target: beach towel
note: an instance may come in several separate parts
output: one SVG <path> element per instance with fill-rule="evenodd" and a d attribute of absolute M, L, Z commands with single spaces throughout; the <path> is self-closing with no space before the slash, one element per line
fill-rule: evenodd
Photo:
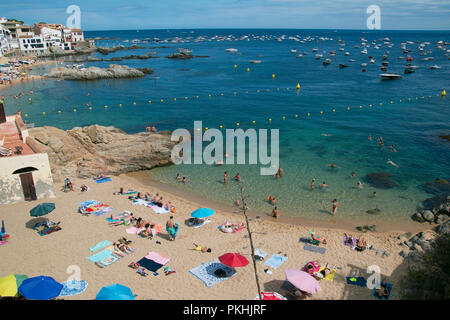
<path fill-rule="evenodd" d="M 92 247 L 90 249 L 91 252 L 94 252 L 104 248 L 112 244 L 109 240 L 106 240 L 102 241 L 98 243 Z"/>
<path fill-rule="evenodd" d="M 93 205 L 95 205 L 101 203 L 95 200 L 88 200 L 81 203 L 76 204 L 83 207 L 87 207 Z"/>
<path fill-rule="evenodd" d="M 363 277 L 346 277 L 346 280 L 347 284 L 356 285 L 362 287 L 366 287 L 367 283 L 367 280 Z"/>
<path fill-rule="evenodd" d="M 392 293 L 392 287 L 393 285 L 389 283 L 386 283 L 386 289 L 388 290 L 389 294 L 389 296 L 387 298 L 385 297 L 380 298 L 377 294 L 376 292 L 377 288 L 373 288 L 372 295 L 374 298 L 384 300 L 388 300 L 390 298 L 395 298 L 395 297 Z"/>
<path fill-rule="evenodd" d="M 165 257 L 156 252 L 151 251 L 144 257 L 157 263 L 162 265 L 166 265 L 171 259 L 172 258 Z"/>
<path fill-rule="evenodd" d="M 334 268 L 327 276 L 323 277 L 323 280 L 334 281 L 334 278 L 336 271 Z M 325 269 L 324 267 L 321 267 L 319 271 L 319 272 Z"/>
<path fill-rule="evenodd" d="M 0 245 L 3 245 L 8 243 L 8 241 L 0 241 Z"/>
<path fill-rule="evenodd" d="M 198 228 L 206 224 L 211 222 L 211 220 L 206 220 L 201 223 L 196 225 L 193 225 L 193 228 Z"/>
<path fill-rule="evenodd" d="M 288 257 L 286 256 L 281 256 L 277 254 L 273 254 L 270 259 L 269 259 L 263 264 L 265 265 L 274 268 L 272 269 L 276 269 L 280 266 L 286 261 Z"/>
<path fill-rule="evenodd" d="M 149 205 L 147 206 L 151 205 L 151 202 L 149 202 L 143 199 L 136 199 L 132 201 L 132 204 L 135 205 L 144 205 L 146 206 Z"/>
<path fill-rule="evenodd" d="M 145 230 L 145 227 L 139 228 L 135 227 L 131 227 L 126 229 L 126 233 L 131 234 L 138 234 L 144 230 Z"/>
<path fill-rule="evenodd" d="M 255 258 L 256 258 L 260 257 L 260 260 L 266 259 L 264 258 L 269 254 L 267 253 L 262 252 L 259 248 L 255 250 L 254 255 L 255 253 Z"/>
<path fill-rule="evenodd" d="M 112 179 L 108 177 L 106 177 L 104 178 L 95 180 L 98 184 L 107 182 L 112 181 Z"/>
<path fill-rule="evenodd" d="M 214 285 L 229 279 L 237 273 L 234 269 L 222 264 L 218 259 L 210 261 L 206 262 L 197 267 L 190 270 L 189 272 L 195 276 L 199 279 L 209 288 Z M 219 269 L 225 270 L 226 277 L 222 278 L 218 277 L 213 273 Z"/>
<path fill-rule="evenodd" d="M 105 249 L 101 251 L 89 257 L 88 256 L 88 260 L 93 261 L 91 262 L 96 262 L 108 257 L 112 255 L 113 254 L 110 249 Z"/>
<path fill-rule="evenodd" d="M 49 227 L 42 230 L 37 233 L 41 236 L 44 236 L 60 230 L 62 229 L 61 227 L 57 226 L 52 226 L 54 227 Z"/>
<path fill-rule="evenodd" d="M 312 252 L 316 252 L 322 254 L 324 254 L 326 252 L 326 248 L 322 247 L 318 247 L 310 244 L 309 243 L 305 243 L 304 246 L 304 250 L 310 251 Z"/>
<path fill-rule="evenodd" d="M 96 263 L 101 265 L 102 266 L 107 266 L 119 260 L 120 258 L 120 257 L 114 254 L 111 254 L 111 255 L 96 262 Z"/>
<path fill-rule="evenodd" d="M 79 281 L 75 280 L 71 280 L 61 283 L 63 287 L 60 293 L 59 297 L 74 296 L 80 294 L 86 290 L 88 284 L 87 282 L 83 280 Z"/>
<path fill-rule="evenodd" d="M 156 262 L 152 260 L 148 259 L 144 257 L 145 258 L 143 258 L 137 262 L 140 266 L 145 268 L 153 272 L 157 272 L 163 265 Z"/>
<path fill-rule="evenodd" d="M 239 228 L 234 228 L 228 227 L 230 228 L 225 228 L 225 227 L 227 223 L 226 222 L 218 226 L 218 231 L 219 230 L 225 233 L 237 233 L 242 230 L 243 230 L 243 227 L 241 226 L 237 227 Z M 230 230 L 232 231 L 229 231 Z"/>
<path fill-rule="evenodd" d="M 156 205 L 152 205 L 148 206 L 152 209 L 153 209 L 154 212 L 158 214 L 162 214 L 169 213 L 169 210 L 166 209 L 162 207 L 160 207 Z"/>

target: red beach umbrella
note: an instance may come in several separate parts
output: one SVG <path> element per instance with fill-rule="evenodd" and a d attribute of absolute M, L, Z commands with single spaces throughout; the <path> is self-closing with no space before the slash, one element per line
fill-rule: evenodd
<path fill-rule="evenodd" d="M 249 264 L 249 261 L 243 256 L 239 254 L 233 253 L 227 253 L 219 257 L 219 259 L 221 263 L 230 267 L 243 267 Z"/>

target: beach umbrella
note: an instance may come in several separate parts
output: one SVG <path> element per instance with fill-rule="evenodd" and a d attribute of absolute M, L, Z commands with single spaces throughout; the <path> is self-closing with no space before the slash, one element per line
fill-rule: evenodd
<path fill-rule="evenodd" d="M 18 295 L 18 289 L 24 280 L 28 278 L 26 275 L 19 275 L 11 274 L 1 278 L 0 279 L 0 296 L 5 297 L 14 297 Z"/>
<path fill-rule="evenodd" d="M 38 205 L 30 211 L 30 215 L 34 217 L 39 217 L 47 214 L 55 210 L 55 204 L 53 203 L 43 203 Z"/>
<path fill-rule="evenodd" d="M 133 294 L 130 288 L 127 287 L 119 284 L 114 284 L 112 285 L 103 287 L 98 293 L 96 297 L 96 300 L 133 300 L 135 299 Z"/>
<path fill-rule="evenodd" d="M 51 277 L 45 276 L 36 276 L 38 277 L 29 278 L 23 281 L 18 290 L 26 299 L 35 300 L 49 300 L 59 296 L 62 289 L 63 285 L 59 283 Z"/>
<path fill-rule="evenodd" d="M 302 291 L 313 294 L 321 291 L 318 281 L 314 277 L 307 273 L 303 271 L 296 269 L 286 269 L 285 273 L 287 281 L 289 282 Z"/>
<path fill-rule="evenodd" d="M 200 219 L 201 218 L 205 218 L 214 215 L 215 211 L 211 209 L 207 208 L 201 208 L 196 210 L 191 213 L 191 217 Z"/>
<path fill-rule="evenodd" d="M 230 267 L 243 267 L 249 264 L 249 261 L 243 256 L 239 254 L 233 253 L 227 253 L 219 257 L 219 259 L 221 263 Z"/>

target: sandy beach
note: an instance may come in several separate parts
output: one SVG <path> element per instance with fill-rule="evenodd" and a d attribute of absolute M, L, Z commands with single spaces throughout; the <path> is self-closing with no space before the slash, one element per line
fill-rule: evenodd
<path fill-rule="evenodd" d="M 91 180 L 73 179 L 76 191 L 67 193 L 61 192 L 62 182 L 55 182 L 57 198 L 0 206 L 0 216 L 5 222 L 6 230 L 10 235 L 9 243 L 0 246 L 2 275 L 13 273 L 31 276 L 46 275 L 54 277 L 58 282 L 65 282 L 74 272 L 65 273 L 68 267 L 74 265 L 80 267 L 80 279 L 89 282 L 86 292 L 66 299 L 94 299 L 101 287 L 115 283 L 119 283 L 130 287 L 140 300 L 153 299 L 227 299 L 232 300 L 253 299 L 257 292 L 252 264 L 236 269 L 237 274 L 230 279 L 208 288 L 188 271 L 227 252 L 238 252 L 250 259 L 250 245 L 246 228 L 235 235 L 223 233 L 216 228 L 225 221 L 237 223 L 245 222 L 243 214 L 236 208 L 213 207 L 216 211 L 211 223 L 195 229 L 185 224 L 191 213 L 203 205 L 189 199 L 163 191 L 150 184 L 144 184 L 138 173 L 113 177 L 111 182 L 98 184 Z M 386 277 L 393 285 L 393 293 L 399 298 L 397 291 L 399 279 L 407 267 L 399 253 L 402 249 L 397 238 L 400 232 L 369 232 L 363 235 L 369 244 L 378 249 L 388 251 L 390 255 L 376 254 L 375 250 L 356 251 L 342 244 L 344 232 L 359 236 L 362 234 L 353 229 L 328 228 L 294 224 L 262 218 L 258 219 L 252 213 L 250 224 L 255 247 L 267 253 L 266 260 L 273 254 L 287 255 L 288 259 L 277 269 L 269 268 L 274 274 L 265 273 L 266 266 L 261 262 L 257 262 L 258 273 L 262 291 L 274 291 L 286 295 L 284 270 L 291 268 L 302 269 L 307 262 L 316 259 L 322 264 L 338 265 L 334 281 L 320 280 L 322 290 L 308 299 L 372 299 L 370 289 L 346 284 L 345 277 L 359 274 L 368 279 L 367 266 L 376 265 L 381 268 L 382 278 Z M 169 241 L 165 228 L 153 240 L 140 238 L 136 235 L 126 233 L 125 226 L 110 227 L 105 219 L 109 216 L 84 216 L 77 212 L 78 203 L 88 200 L 99 200 L 114 208 L 113 214 L 119 214 L 126 210 L 131 211 L 137 216 L 165 226 L 169 213 L 158 215 L 150 208 L 139 205 L 133 205 L 127 196 L 113 195 L 120 187 L 133 189 L 154 194 L 158 191 L 165 201 L 171 201 L 177 210 L 173 218 L 181 225 L 176 241 Z M 132 240 L 135 252 L 104 268 L 100 268 L 86 258 L 93 254 L 89 248 L 104 240 L 115 241 L 122 237 Z M 25 226 L 31 218 L 29 211 L 40 202 L 54 202 L 57 209 L 47 216 L 54 222 L 61 221 L 62 230 L 42 237 L 35 231 Z M 177 272 L 166 276 L 160 268 L 157 277 L 150 273 L 143 278 L 127 265 L 131 262 L 137 262 L 150 251 L 154 251 L 172 260 L 166 265 Z M 322 254 L 305 250 L 299 238 L 308 237 L 311 227 L 314 232 L 327 239 L 326 252 Z M 212 248 L 212 253 L 203 253 L 193 250 L 193 243 Z M 84 193 L 78 191 L 81 184 L 87 184 L 91 189 Z M 428 226 L 421 225 L 423 231 Z"/>

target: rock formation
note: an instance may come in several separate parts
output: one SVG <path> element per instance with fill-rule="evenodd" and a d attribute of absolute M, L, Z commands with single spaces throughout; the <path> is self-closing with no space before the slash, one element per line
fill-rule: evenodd
<path fill-rule="evenodd" d="M 93 125 L 84 128 L 76 127 L 68 131 L 64 131 L 54 127 L 41 127 L 30 129 L 29 133 L 41 146 L 48 154 L 54 181 L 61 181 L 67 177 L 91 178 L 102 173 L 112 175 L 117 175 L 123 173 L 150 169 L 159 166 L 171 164 L 171 150 L 175 143 L 171 141 L 169 132 L 157 133 L 141 133 L 130 135 L 116 128 Z"/>
<path fill-rule="evenodd" d="M 66 80 L 92 80 L 101 79 L 124 78 L 131 78 L 144 77 L 145 73 L 139 70 L 124 66 L 112 64 L 108 68 L 90 67 L 86 69 L 71 69 L 63 67 L 52 68 L 49 73 L 44 75 L 46 77 L 53 78 L 57 78 L 61 77 Z"/>

